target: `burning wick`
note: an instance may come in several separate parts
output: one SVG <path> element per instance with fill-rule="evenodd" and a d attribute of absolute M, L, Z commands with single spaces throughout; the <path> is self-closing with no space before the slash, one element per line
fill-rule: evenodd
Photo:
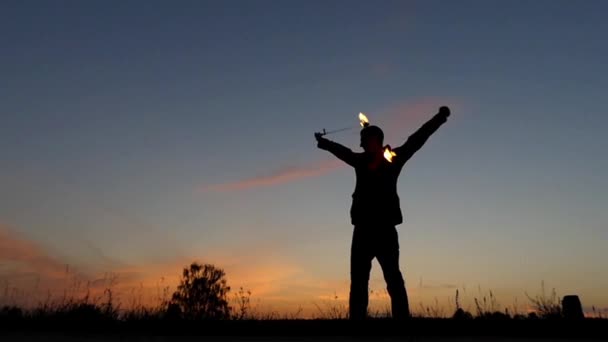
<path fill-rule="evenodd" d="M 392 151 L 392 150 L 388 144 L 385 148 L 383 155 L 385 159 L 389 162 L 392 162 L 392 158 L 396 156 L 396 153 Z M 359 114 L 360 126 L 365 127 L 369 126 L 369 121 L 365 114 L 360 112 Z"/>
<path fill-rule="evenodd" d="M 322 136 L 339 132 L 353 129 L 355 127 L 345 127 L 347 128 L 343 128 L 330 131 L 326 131 L 324 128 L 321 132 L 315 133 L 321 136 Z M 367 117 L 363 113 L 359 113 L 360 126 L 364 127 L 368 127 L 369 125 L 369 121 Z"/>
<path fill-rule="evenodd" d="M 396 153 L 392 151 L 389 145 L 388 144 L 384 151 L 384 157 L 388 162 L 392 162 L 392 158 L 396 156 Z"/>
<path fill-rule="evenodd" d="M 360 126 L 365 127 L 369 126 L 369 121 L 365 114 L 361 113 L 359 113 Z"/>

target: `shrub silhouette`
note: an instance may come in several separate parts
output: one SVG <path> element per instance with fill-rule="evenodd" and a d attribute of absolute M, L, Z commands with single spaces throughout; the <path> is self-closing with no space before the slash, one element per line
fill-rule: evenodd
<path fill-rule="evenodd" d="M 176 318 L 176 316 L 185 319 L 211 319 L 216 320 L 229 318 L 231 309 L 228 304 L 227 297 L 230 289 L 225 278 L 225 272 L 211 264 L 201 264 L 194 261 L 188 268 L 184 268 L 180 283 L 171 298 L 169 305 L 169 316 Z"/>

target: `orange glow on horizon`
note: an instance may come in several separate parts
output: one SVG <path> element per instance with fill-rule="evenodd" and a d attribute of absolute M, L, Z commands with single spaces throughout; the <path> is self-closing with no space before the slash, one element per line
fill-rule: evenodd
<path fill-rule="evenodd" d="M 131 264 L 124 262 L 85 265 L 71 267 L 71 259 L 64 259 L 55 255 L 43 245 L 14 230 L 0 224 L 0 262 L 5 266 L 0 272 L 0 279 L 6 279 L 6 290 L 16 293 L 9 298 L 0 298 L 0 305 L 4 304 L 3 299 L 26 308 L 32 307 L 49 299 L 52 303 L 66 295 L 77 300 L 87 295 L 103 300 L 107 289 L 111 289 L 116 302 L 126 310 L 139 306 L 156 308 L 161 304 L 163 298 L 169 299 L 180 279 L 183 268 L 188 267 L 192 261 L 210 263 L 225 271 L 228 284 L 231 288 L 227 299 L 238 308 L 238 290 L 251 291 L 251 312 L 261 318 L 270 313 L 275 317 L 293 317 L 297 312 L 297 318 L 316 318 L 323 312 L 330 313 L 334 310 L 348 310 L 349 278 L 343 275 L 325 276 L 312 272 L 296 259 L 291 259 L 286 255 L 276 259 L 276 245 L 272 242 L 256 244 L 254 248 L 245 248 L 249 243 L 218 247 L 213 250 L 207 249 L 203 257 L 181 256 L 154 262 L 148 261 L 138 264 Z M 455 309 L 454 298 L 458 286 L 436 282 L 428 285 L 408 286 L 407 291 L 411 300 L 413 312 L 424 314 L 430 310 L 446 316 L 452 315 Z M 369 303 L 372 311 L 383 311 L 390 306 L 390 300 L 381 274 L 370 279 Z M 526 315 L 535 309 L 528 303 L 516 304 L 511 299 L 521 295 L 525 288 L 511 287 L 501 289 L 497 303 L 511 312 Z M 588 311 L 589 305 L 595 305 L 600 313 L 608 312 L 608 305 L 603 293 L 580 292 Z M 480 288 L 479 293 L 460 291 L 459 302 L 464 310 L 474 313 L 476 305 L 475 299 L 483 295 Z"/>

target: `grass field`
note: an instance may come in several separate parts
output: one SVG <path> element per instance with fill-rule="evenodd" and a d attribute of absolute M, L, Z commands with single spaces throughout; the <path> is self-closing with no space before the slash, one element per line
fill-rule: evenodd
<path fill-rule="evenodd" d="M 474 315 L 461 311 L 451 317 L 435 317 L 417 315 L 406 321 L 395 321 L 380 314 L 371 316 L 366 322 L 352 322 L 344 317 L 340 307 L 326 312 L 330 317 L 311 319 L 301 319 L 269 315 L 257 317 L 248 313 L 246 306 L 233 306 L 231 318 L 219 320 L 189 320 L 173 314 L 164 307 L 123 310 L 110 301 L 93 301 L 86 297 L 78 300 L 68 298 L 62 302 L 49 303 L 27 310 L 14 306 L 6 306 L 0 309 L 0 327 L 5 341 L 48 340 L 54 336 L 59 340 L 86 336 L 91 339 L 102 338 L 109 341 L 127 336 L 133 338 L 168 336 L 183 338 L 190 336 L 216 336 L 239 336 L 243 338 L 253 337 L 282 340 L 290 336 L 317 340 L 324 336 L 356 336 L 374 338 L 421 338 L 435 340 L 443 338 L 516 338 L 584 339 L 595 338 L 608 340 L 608 318 L 586 318 L 579 320 L 569 320 L 560 315 L 559 305 L 546 301 L 537 303 L 539 307 L 538 315 L 510 315 L 504 312 L 487 312 L 480 306 Z"/>
<path fill-rule="evenodd" d="M 406 321 L 395 321 L 390 318 L 390 307 L 370 310 L 368 320 L 361 322 L 348 321 L 348 309 L 343 301 L 327 302 L 322 305 L 316 305 L 316 313 L 310 318 L 303 319 L 298 311 L 288 314 L 258 311 L 251 301 L 251 293 L 241 288 L 233 294 L 226 307 L 228 311 L 221 319 L 188 316 L 182 307 L 175 307 L 167 287 L 159 289 L 156 304 L 146 306 L 136 300 L 125 304 L 117 301 L 113 288 L 109 287 L 94 295 L 86 285 L 71 287 L 58 296 L 48 296 L 41 300 L 31 297 L 29 302 L 35 304 L 25 307 L 17 304 L 26 294 L 16 297 L 8 294 L 18 292 L 5 289 L 5 296 L 0 298 L 0 333 L 3 341 L 17 341 L 58 338 L 63 339 L 81 335 L 110 341 L 125 335 L 134 338 L 169 336 L 184 338 L 191 336 L 230 336 L 271 338 L 304 337 L 315 339 L 325 336 L 356 336 L 374 338 L 422 338 L 429 339 L 452 338 L 518 338 L 582 339 L 595 338 L 608 340 L 608 320 L 601 310 L 580 319 L 567 318 L 555 290 L 546 293 L 543 283 L 541 294 L 527 297 L 533 311 L 521 311 L 515 306 L 500 306 L 492 291 L 473 298 L 471 306 L 463 306 L 459 290 L 455 291 L 452 306 L 447 308 L 436 303 L 412 308 L 413 317 Z M 187 304 L 200 310 L 213 310 L 206 307 L 199 307 L 200 299 Z"/>

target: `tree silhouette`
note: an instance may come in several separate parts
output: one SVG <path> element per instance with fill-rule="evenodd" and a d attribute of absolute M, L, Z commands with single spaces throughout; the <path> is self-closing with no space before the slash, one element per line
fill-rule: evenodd
<path fill-rule="evenodd" d="M 173 294 L 169 305 L 170 311 L 177 311 L 182 318 L 189 319 L 229 319 L 231 309 L 228 304 L 227 296 L 230 289 L 225 278 L 225 272 L 211 264 L 201 264 L 197 262 L 193 262 L 188 268 L 184 268 L 182 278 L 176 290 Z"/>

